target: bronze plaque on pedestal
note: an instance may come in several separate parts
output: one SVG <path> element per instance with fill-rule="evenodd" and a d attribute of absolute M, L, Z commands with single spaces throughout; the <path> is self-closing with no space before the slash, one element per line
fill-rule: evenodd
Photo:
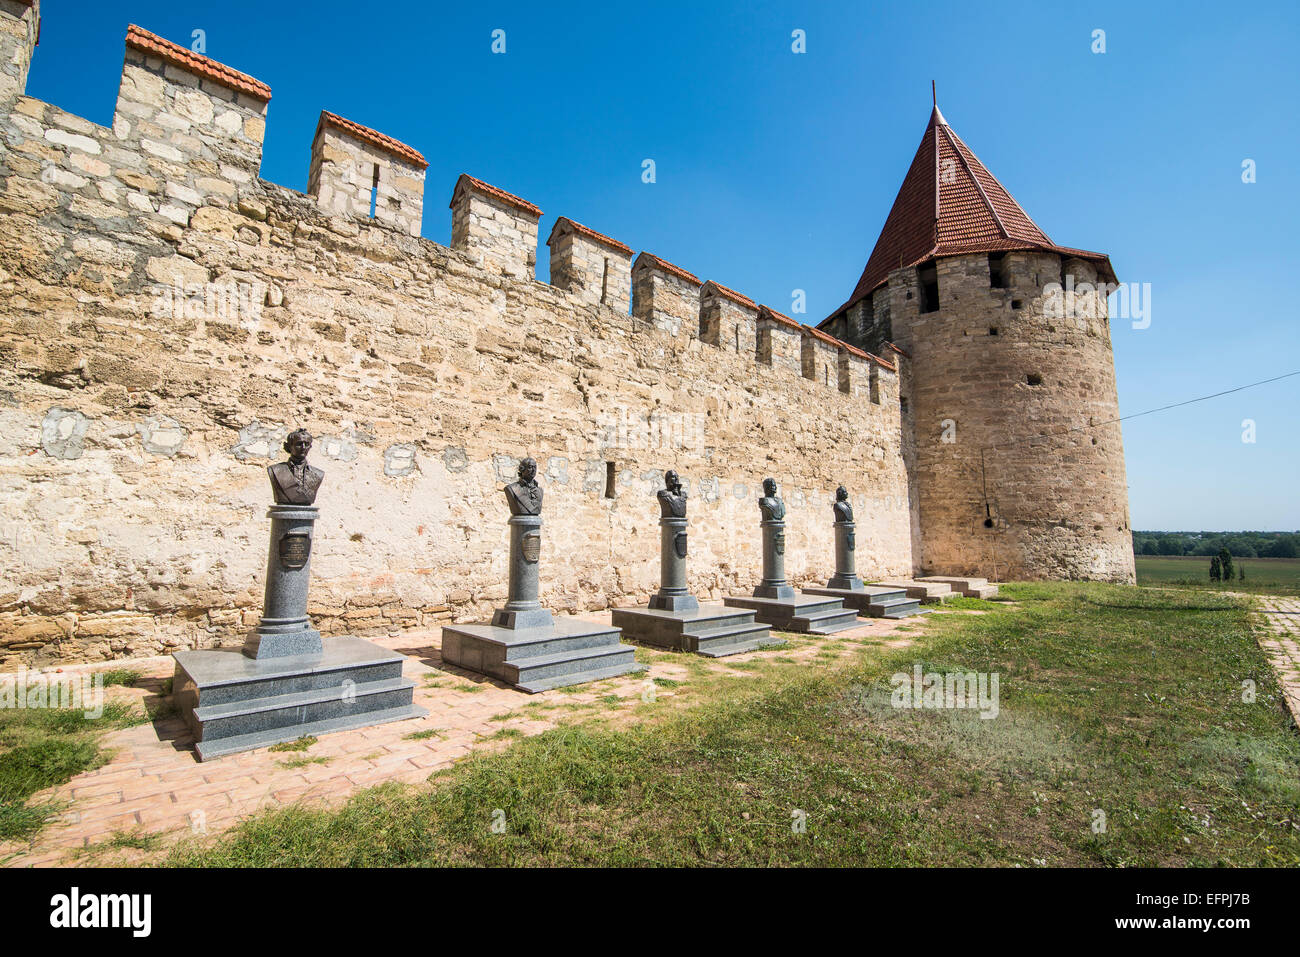
<path fill-rule="evenodd" d="M 687 533 L 681 532 L 675 536 L 674 543 L 675 551 L 679 558 L 685 558 L 687 555 Z"/>
<path fill-rule="evenodd" d="M 521 540 L 521 550 L 524 560 L 530 563 L 537 563 L 540 555 L 541 537 L 539 532 L 533 531 L 525 534 Z"/>
<path fill-rule="evenodd" d="M 279 555 L 281 564 L 287 569 L 296 570 L 303 568 L 307 563 L 310 554 L 311 544 L 311 537 L 304 534 L 287 534 L 281 537 L 279 544 Z"/>
<path fill-rule="evenodd" d="M 775 554 L 783 555 L 785 548 L 785 535 L 783 530 L 775 532 L 773 541 Z"/>

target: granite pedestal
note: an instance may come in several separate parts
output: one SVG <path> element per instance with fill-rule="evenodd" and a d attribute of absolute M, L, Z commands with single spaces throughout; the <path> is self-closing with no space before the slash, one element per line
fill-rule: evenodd
<path fill-rule="evenodd" d="M 267 514 L 271 521 L 263 613 L 257 628 L 246 641 L 243 651 L 250 658 L 261 659 L 319 654 L 323 652 L 321 633 L 312 627 L 306 611 L 314 524 L 319 515 L 319 508 L 309 505 L 277 504 L 270 507 Z"/>
<path fill-rule="evenodd" d="M 646 670 L 634 660 L 634 648 L 620 643 L 621 629 L 567 617 L 555 618 L 538 602 L 541 516 L 534 514 L 515 514 L 510 517 L 511 536 L 508 599 L 504 607 L 496 610 L 491 623 L 443 626 L 441 654 L 443 662 L 492 677 L 530 693 Z"/>
<path fill-rule="evenodd" d="M 752 609 L 756 620 L 777 630 L 815 635 L 829 635 L 857 626 L 857 614 L 834 599 L 799 595 L 785 578 L 784 561 L 785 540 L 783 520 L 766 517 L 760 524 L 762 535 L 763 578 L 751 597 L 733 596 L 723 600 L 726 607 Z"/>
<path fill-rule="evenodd" d="M 833 598 L 794 593 L 792 598 L 775 598 L 734 596 L 724 599 L 725 606 L 752 610 L 757 621 L 768 625 L 775 630 L 823 636 L 858 627 L 857 613 Z"/>
<path fill-rule="evenodd" d="M 201 761 L 314 735 L 424 716 L 428 712 L 413 703 L 414 682 L 401 677 L 404 656 L 352 636 L 323 639 L 306 614 L 313 525 L 320 511 L 312 505 L 277 503 L 267 512 L 271 522 L 263 616 L 241 650 L 196 650 L 174 653 L 173 701 L 194 735 L 196 756 Z"/>
<path fill-rule="evenodd" d="M 847 607 L 855 610 L 858 615 L 882 618 L 897 619 L 929 613 L 929 609 L 921 609 L 919 600 L 907 596 L 905 590 L 882 586 L 864 585 L 857 589 L 849 589 L 829 587 L 808 587 L 803 589 L 803 594 L 837 598 Z"/>
<path fill-rule="evenodd" d="M 661 520 L 661 588 L 651 597 L 648 608 L 612 608 L 612 623 L 620 627 L 628 639 L 666 649 L 697 653 L 707 657 L 719 657 L 747 652 L 782 643 L 780 639 L 773 638 L 766 626 L 756 623 L 754 613 L 715 605 L 701 606 L 696 598 L 690 595 L 686 587 L 687 521 L 686 517 L 664 516 Z"/>
<path fill-rule="evenodd" d="M 425 716 L 428 711 L 413 704 L 414 682 L 401 676 L 404 656 L 355 637 L 326 638 L 321 654 L 254 659 L 236 650 L 185 651 L 174 653 L 173 699 L 194 736 L 196 754 L 200 761 L 315 735 Z"/>
<path fill-rule="evenodd" d="M 861 591 L 864 586 L 855 569 L 856 525 L 851 521 L 838 521 L 834 523 L 836 563 L 836 571 L 826 587 L 833 589 L 852 591 Z"/>

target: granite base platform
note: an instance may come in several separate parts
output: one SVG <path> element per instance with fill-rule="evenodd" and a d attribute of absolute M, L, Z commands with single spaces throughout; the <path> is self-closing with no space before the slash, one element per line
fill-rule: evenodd
<path fill-rule="evenodd" d="M 934 581 L 900 579 L 875 583 L 880 587 L 890 588 L 905 591 L 907 597 L 916 599 L 923 604 L 936 604 L 951 599 L 956 593 L 951 586 L 945 583 Z"/>
<path fill-rule="evenodd" d="M 916 578 L 917 582 L 947 584 L 956 592 L 966 597 L 972 597 L 984 599 L 992 599 L 998 595 L 998 585 L 990 583 L 987 579 L 979 577 L 949 576 L 923 576 Z"/>
<path fill-rule="evenodd" d="M 425 716 L 428 711 L 413 704 L 414 682 L 401 677 L 404 656 L 355 637 L 325 638 L 323 654 L 259 659 L 248 658 L 241 650 L 194 650 L 174 653 L 173 700 L 194 736 L 196 755 L 200 761 L 315 735 Z"/>
<path fill-rule="evenodd" d="M 802 590 L 807 594 L 838 598 L 845 606 L 856 610 L 859 615 L 892 619 L 897 619 L 929 613 L 929 609 L 922 609 L 918 599 L 908 597 L 904 589 L 865 585 L 858 589 L 847 589 L 828 587 L 808 587 Z"/>
<path fill-rule="evenodd" d="M 822 636 L 832 634 L 858 626 L 856 611 L 843 605 L 839 600 L 826 597 L 797 594 L 791 597 L 778 598 L 735 596 L 724 599 L 725 606 L 752 609 L 757 621 L 769 625 L 775 630 Z"/>
<path fill-rule="evenodd" d="M 756 622 L 754 612 L 715 605 L 703 605 L 691 609 L 675 610 L 640 607 L 612 608 L 612 623 L 621 628 L 627 639 L 661 648 L 695 653 L 708 657 L 720 657 L 748 652 L 783 643 L 781 639 L 772 636 L 767 626 Z"/>
<path fill-rule="evenodd" d="M 495 678 L 528 693 L 536 693 L 559 687 L 644 671 L 646 666 L 635 662 L 633 647 L 620 643 L 621 632 L 618 627 L 601 625 L 569 617 L 559 617 L 549 625 L 513 629 L 490 624 L 470 624 L 443 626 L 441 655 L 444 662 Z"/>

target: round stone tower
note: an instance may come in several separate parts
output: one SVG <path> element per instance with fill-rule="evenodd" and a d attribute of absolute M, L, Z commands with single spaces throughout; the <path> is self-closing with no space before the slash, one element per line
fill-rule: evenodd
<path fill-rule="evenodd" d="M 978 575 L 994 579 L 1086 579 L 1131 582 L 1135 581 L 1123 453 L 1106 299 L 1117 279 L 1106 255 L 1055 245 L 948 126 L 936 105 L 922 141 L 852 298 L 821 323 L 828 331 L 873 352 L 891 342 L 903 351 L 903 420 L 912 490 L 918 574 Z"/>

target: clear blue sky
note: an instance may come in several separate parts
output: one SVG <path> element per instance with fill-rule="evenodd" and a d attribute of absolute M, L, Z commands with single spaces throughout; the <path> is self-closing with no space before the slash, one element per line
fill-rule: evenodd
<path fill-rule="evenodd" d="M 49 1 L 28 92 L 102 124 L 110 123 L 129 21 L 188 46 L 194 29 L 206 30 L 207 53 L 273 87 L 262 176 L 304 190 L 313 131 L 320 109 L 334 111 L 414 145 L 428 157 L 424 236 L 448 243 L 450 191 L 459 172 L 468 172 L 541 205 L 543 239 L 557 215 L 565 215 L 786 311 L 795 288 L 807 291 L 807 320 L 817 321 L 848 296 L 868 255 L 928 119 L 932 78 L 947 120 L 1057 243 L 1109 252 L 1122 280 L 1152 284 L 1152 323 L 1143 331 L 1112 322 L 1122 414 L 1128 414 L 1300 369 L 1296 290 L 1300 165 L 1298 44 L 1300 19 L 1295 2 L 1093 4 L 638 3 L 317 3 Z M 1300 382 L 1298 378 L 1124 424 L 1133 527 L 1141 529 L 1300 529 Z M 506 30 L 506 54 L 491 53 L 491 32 Z M 1257 183 L 1242 184 L 1241 163 L 1257 163 Z M 1106 53 L 1091 52 L 1093 30 L 1106 30 Z M 791 52 L 794 29 L 806 31 L 806 54 Z M 1242 443 L 1242 420 L 1256 422 L 1257 442 Z M 657 183 L 640 180 L 646 158 L 657 163 Z"/>

